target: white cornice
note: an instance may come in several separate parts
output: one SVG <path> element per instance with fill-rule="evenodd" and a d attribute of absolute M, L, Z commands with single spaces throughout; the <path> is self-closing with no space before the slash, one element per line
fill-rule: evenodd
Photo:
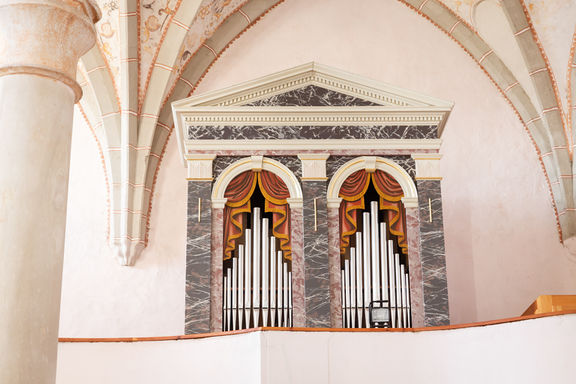
<path fill-rule="evenodd" d="M 306 125 L 316 126 L 321 125 L 339 126 L 354 125 L 360 126 L 365 125 L 438 125 L 449 110 L 444 108 L 434 107 L 345 107 L 235 107 L 190 107 L 186 111 L 176 112 L 182 126 L 199 125 L 250 125 L 263 126 L 278 125 L 283 126 Z"/>
<path fill-rule="evenodd" d="M 188 140 L 187 130 L 189 126 L 373 126 L 395 125 L 408 126 L 438 126 L 441 132 L 454 104 L 449 102 L 366 78 L 316 63 L 309 63 L 227 88 L 194 96 L 172 103 L 172 108 L 181 155 L 185 160 L 185 154 L 198 149 L 209 150 L 239 150 L 248 149 L 291 150 L 299 148 L 304 150 L 369 149 L 438 149 L 439 140 L 243 140 Z M 312 107 L 244 106 L 250 102 L 290 91 L 308 85 L 316 85 L 379 104 L 379 106 Z"/>
<path fill-rule="evenodd" d="M 261 150 L 278 151 L 284 150 L 291 151 L 307 151 L 311 150 L 320 151 L 357 150 L 397 150 L 402 149 L 418 151 L 421 150 L 439 150 L 441 143 L 441 139 L 435 139 L 366 139 L 362 140 L 358 139 L 344 139 L 310 140 L 294 139 L 292 140 L 189 140 L 185 141 L 185 154 L 189 152 L 193 153 L 198 150 L 219 152 L 220 151 L 241 151 L 246 150 L 257 151 Z"/>

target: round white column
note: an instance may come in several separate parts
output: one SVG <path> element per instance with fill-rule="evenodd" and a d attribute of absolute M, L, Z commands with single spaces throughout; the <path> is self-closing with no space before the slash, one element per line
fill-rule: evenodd
<path fill-rule="evenodd" d="M 99 9 L 89 0 L 0 0 L 0 383 L 23 384 L 55 384 L 62 266 L 65 226 L 71 131 L 74 104 L 81 96 L 80 88 L 74 81 L 78 59 L 95 44 L 94 22 L 100 17 Z"/>

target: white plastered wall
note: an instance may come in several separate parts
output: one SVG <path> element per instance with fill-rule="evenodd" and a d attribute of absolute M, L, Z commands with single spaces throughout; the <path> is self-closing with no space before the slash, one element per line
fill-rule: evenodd
<path fill-rule="evenodd" d="M 62 296 L 60 334 L 64 337 L 110 337 L 156 335 L 178 335 L 184 333 L 185 267 L 186 232 L 186 171 L 179 158 L 175 140 L 170 140 L 156 184 L 154 207 L 152 216 L 149 244 L 136 265 L 132 267 L 119 266 L 107 242 L 107 221 L 106 188 L 103 169 L 95 140 L 80 114 L 76 110 L 73 136 Z"/>
<path fill-rule="evenodd" d="M 573 293 L 576 289 L 576 265 L 559 242 L 550 198 L 542 170 L 528 136 L 513 111 L 486 76 L 461 48 L 424 19 L 397 1 L 364 0 L 351 6 L 347 0 L 290 0 L 277 7 L 233 44 L 208 73 L 196 93 L 219 89 L 308 62 L 314 61 L 454 102 L 455 106 L 445 130 L 442 149 L 443 195 L 451 322 L 460 323 L 519 315 L 540 294 Z M 150 243 L 135 267 L 119 267 L 106 245 L 106 201 L 102 169 L 96 147 L 87 128 L 78 123 L 74 132 L 61 324 L 61 336 L 146 336 L 183 333 L 186 220 L 186 191 L 185 170 L 179 161 L 174 138 L 170 140 L 157 181 L 151 222 Z"/>

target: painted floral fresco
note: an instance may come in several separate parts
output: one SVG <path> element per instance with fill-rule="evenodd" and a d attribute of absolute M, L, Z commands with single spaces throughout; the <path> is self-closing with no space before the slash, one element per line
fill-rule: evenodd
<path fill-rule="evenodd" d="M 140 89 L 139 91 L 140 101 L 142 100 L 146 82 L 150 72 L 161 43 L 162 37 L 164 33 L 170 24 L 171 18 L 176 12 L 181 4 L 182 0 L 140 0 L 140 74 Z"/>
<path fill-rule="evenodd" d="M 116 84 L 119 84 L 119 60 L 120 56 L 119 31 L 119 0 L 96 0 L 102 12 L 102 19 L 97 23 L 96 28 L 98 32 L 98 42 L 101 50 L 109 65 L 114 80 Z"/>
<path fill-rule="evenodd" d="M 186 36 L 178 55 L 179 60 L 177 64 L 178 71 L 171 74 L 166 91 L 170 90 L 177 79 L 183 67 L 190 58 L 202 44 L 206 39 L 210 38 L 219 25 L 232 13 L 246 2 L 246 0 L 204 0 L 201 5 L 193 22 L 191 27 Z"/>

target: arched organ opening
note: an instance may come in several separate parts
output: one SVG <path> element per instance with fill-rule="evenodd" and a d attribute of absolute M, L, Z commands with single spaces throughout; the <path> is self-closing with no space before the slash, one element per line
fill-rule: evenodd
<path fill-rule="evenodd" d="M 222 327 L 224 331 L 266 326 L 275 327 L 292 327 L 292 273 L 290 231 L 290 210 L 286 200 L 289 196 L 288 190 L 282 180 L 272 172 L 261 170 L 244 172 L 231 181 L 225 193 L 227 200 L 224 211 L 224 226 L 223 297 Z"/>
<path fill-rule="evenodd" d="M 370 307 L 386 308 L 389 318 L 385 326 L 395 328 L 412 327 L 411 312 L 405 210 L 401 200 L 404 195 L 400 186 L 396 180 L 385 172 L 376 169 L 373 173 L 362 170 L 351 175 L 342 185 L 339 196 L 342 200 L 340 211 L 341 294 L 343 327 L 348 328 L 365 328 L 375 326 L 371 321 Z"/>

